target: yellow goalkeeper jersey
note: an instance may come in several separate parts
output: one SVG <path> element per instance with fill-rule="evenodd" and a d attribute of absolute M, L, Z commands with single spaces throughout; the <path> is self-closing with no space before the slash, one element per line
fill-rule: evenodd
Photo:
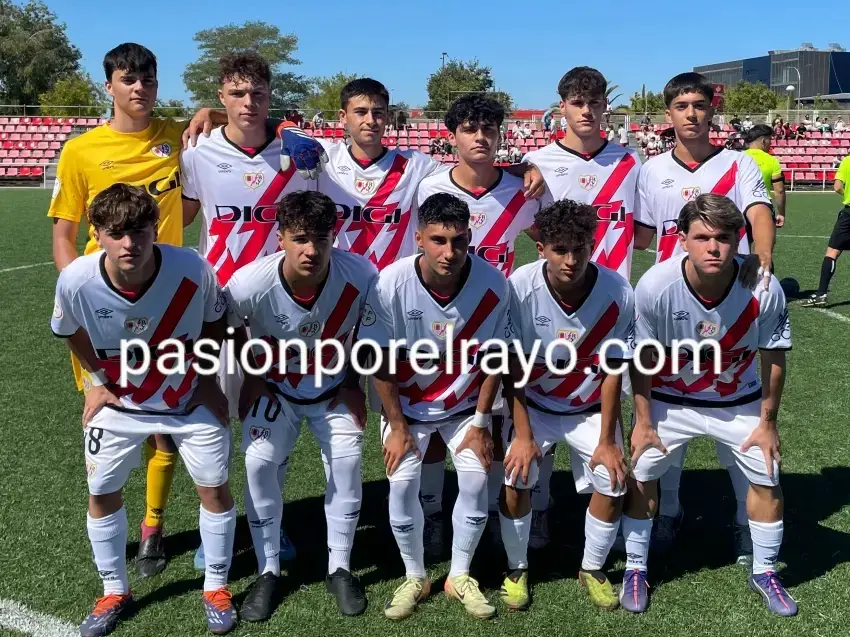
<path fill-rule="evenodd" d="M 99 192 L 116 183 L 126 183 L 142 187 L 156 199 L 160 209 L 160 219 L 158 229 L 158 242 L 181 246 L 183 233 L 179 153 L 182 145 L 181 138 L 185 124 L 169 119 L 154 119 L 148 128 L 138 133 L 118 133 L 105 124 L 68 141 L 61 152 L 57 170 L 57 177 L 48 216 L 75 222 L 84 219 L 88 205 Z M 89 238 L 84 253 L 88 254 L 98 249 L 93 230 L 89 226 Z"/>

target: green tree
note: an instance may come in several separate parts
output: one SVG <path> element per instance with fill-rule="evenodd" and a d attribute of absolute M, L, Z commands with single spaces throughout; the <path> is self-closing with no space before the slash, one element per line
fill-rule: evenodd
<path fill-rule="evenodd" d="M 737 115 L 763 114 L 777 107 L 779 100 L 778 95 L 766 85 L 760 82 L 754 83 L 742 82 L 732 87 L 727 88 L 724 97 L 723 111 L 728 114 Z"/>
<path fill-rule="evenodd" d="M 504 106 L 507 113 L 511 113 L 514 109 L 513 101 L 510 95 L 502 91 L 492 91 L 495 84 L 490 67 L 483 66 L 476 59 L 468 62 L 457 60 L 451 60 L 435 73 L 430 76 L 426 86 L 429 100 L 424 110 L 429 111 L 442 112 L 447 110 L 450 104 L 464 93 L 479 92 L 487 92 Z"/>
<path fill-rule="evenodd" d="M 322 111 L 325 120 L 336 120 L 340 105 L 340 92 L 345 85 L 360 76 L 340 72 L 332 76 L 315 78 L 311 80 L 312 88 L 310 93 L 303 102 L 307 117 L 312 117 L 316 111 Z"/>
<path fill-rule="evenodd" d="M 80 51 L 72 45 L 67 36 L 64 23 L 58 22 L 55 14 L 41 1 L 31 0 L 20 6 L 9 0 L 0 0 L 0 104 L 37 104 L 40 95 L 51 89 L 61 79 L 71 76 L 79 70 Z"/>
<path fill-rule="evenodd" d="M 837 101 L 833 100 L 824 99 L 820 94 L 814 97 L 812 108 L 815 110 L 822 111 L 841 110 L 841 108 Z"/>
<path fill-rule="evenodd" d="M 665 110 L 665 105 L 662 93 L 655 93 L 651 91 L 647 91 L 644 99 L 640 92 L 635 92 L 630 98 L 630 110 L 635 113 L 663 113 Z"/>
<path fill-rule="evenodd" d="M 260 21 L 248 21 L 241 25 L 230 24 L 197 32 L 193 38 L 201 52 L 199 59 L 188 65 L 183 74 L 184 83 L 196 106 L 219 106 L 218 93 L 218 61 L 224 55 L 240 51 L 257 51 L 269 64 L 272 71 L 271 90 L 272 94 L 271 105 L 273 109 L 291 108 L 302 103 L 309 92 L 309 82 L 302 76 L 281 70 L 284 65 L 298 65 L 301 61 L 293 56 L 297 48 L 297 36 L 293 34 L 282 34 L 277 26 Z"/>
<path fill-rule="evenodd" d="M 88 74 L 76 73 L 56 82 L 53 88 L 39 95 L 38 102 L 41 106 L 41 115 L 74 117 L 79 116 L 96 117 L 104 114 L 109 104 L 107 93 L 101 85 L 95 83 Z M 90 107 L 80 109 L 66 108 L 70 106 L 77 106 Z"/>
<path fill-rule="evenodd" d="M 153 112 L 153 117 L 162 118 L 169 117 L 174 118 L 187 116 L 186 108 L 182 100 L 173 99 L 165 100 L 157 99 L 155 105 Z"/>

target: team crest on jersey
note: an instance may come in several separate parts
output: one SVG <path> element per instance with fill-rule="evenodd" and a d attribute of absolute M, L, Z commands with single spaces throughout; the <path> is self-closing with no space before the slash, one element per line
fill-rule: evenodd
<path fill-rule="evenodd" d="M 477 229 L 481 228 L 485 224 L 486 220 L 486 213 L 482 212 L 477 213 L 470 213 L 470 224 L 472 228 Z"/>
<path fill-rule="evenodd" d="M 153 147 L 151 152 L 157 157 L 161 158 L 165 158 L 170 156 L 172 149 L 170 144 L 166 143 L 163 143 Z"/>
<path fill-rule="evenodd" d="M 359 178 L 355 178 L 355 188 L 357 192 L 363 195 L 372 195 L 377 191 L 378 185 L 378 180 L 373 180 L 357 177 Z"/>
<path fill-rule="evenodd" d="M 678 234 L 678 229 L 677 220 L 665 220 L 662 224 L 662 236 L 669 236 Z"/>
<path fill-rule="evenodd" d="M 134 334 L 140 334 L 147 330 L 149 326 L 149 318 L 139 317 L 141 318 L 130 318 L 124 321 L 124 328 L 128 331 Z"/>
<path fill-rule="evenodd" d="M 701 193 L 701 188 L 698 186 L 691 187 L 682 187 L 681 192 L 682 196 L 685 201 L 692 201 L 696 199 Z"/>
<path fill-rule="evenodd" d="M 361 321 L 364 326 L 371 326 L 375 324 L 376 320 L 376 314 L 370 304 L 366 304 L 363 310 L 361 317 Z"/>
<path fill-rule="evenodd" d="M 243 184 L 250 189 L 254 190 L 262 186 L 264 182 L 264 175 L 262 172 L 250 173 L 243 173 Z"/>
<path fill-rule="evenodd" d="M 719 332 L 719 326 L 716 324 L 709 321 L 701 321 L 697 323 L 696 330 L 698 335 L 703 338 L 710 338 L 716 336 Z"/>
<path fill-rule="evenodd" d="M 578 178 L 578 182 L 581 187 L 586 190 L 591 190 L 597 185 L 598 179 L 596 175 L 580 175 Z"/>
<path fill-rule="evenodd" d="M 64 316 L 63 311 L 59 302 L 58 298 L 54 300 L 53 318 L 57 320 L 61 320 Z"/>
<path fill-rule="evenodd" d="M 249 433 L 252 441 L 267 441 L 270 437 L 270 429 L 256 426 L 251 426 Z"/>
<path fill-rule="evenodd" d="M 307 338 L 314 336 L 319 332 L 320 326 L 320 322 L 315 322 L 306 323 L 299 326 L 298 331 L 300 336 Z"/>
<path fill-rule="evenodd" d="M 579 330 L 561 328 L 557 330 L 557 338 L 560 339 L 565 340 L 571 343 L 575 343 L 578 339 L 579 335 Z"/>
<path fill-rule="evenodd" d="M 447 335 L 447 331 L 450 326 L 453 328 L 454 326 L 454 321 L 436 321 L 432 323 L 431 328 L 433 333 L 441 340 L 445 340 Z"/>

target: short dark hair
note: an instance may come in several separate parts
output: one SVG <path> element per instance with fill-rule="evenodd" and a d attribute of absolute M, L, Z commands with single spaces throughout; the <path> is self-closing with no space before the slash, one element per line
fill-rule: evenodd
<path fill-rule="evenodd" d="M 567 199 L 563 199 L 550 204 L 537 213 L 535 217 L 535 225 L 539 230 L 541 241 L 544 245 L 555 245 L 570 246 L 593 245 L 597 223 L 597 216 L 595 208 L 591 205 Z"/>
<path fill-rule="evenodd" d="M 772 137 L 774 133 L 773 129 L 768 124 L 757 124 L 744 133 L 744 141 L 749 144 L 762 137 Z"/>
<path fill-rule="evenodd" d="M 88 223 L 95 228 L 111 232 L 125 233 L 136 230 L 140 230 L 150 225 L 156 226 L 159 219 L 159 208 L 153 197 L 142 188 L 124 183 L 116 183 L 99 192 L 90 203 L 87 212 Z"/>
<path fill-rule="evenodd" d="M 157 71 L 157 60 L 154 54 L 144 46 L 134 43 L 122 43 L 105 54 L 103 65 L 106 80 L 111 82 L 114 71 L 119 70 L 131 73 L 151 74 L 156 77 Z"/>
<path fill-rule="evenodd" d="M 674 76 L 666 85 L 663 91 L 665 106 L 669 107 L 675 98 L 681 95 L 689 93 L 701 93 L 710 103 L 713 99 L 714 95 L 713 85 L 709 82 L 705 76 L 695 72 L 686 72 Z"/>
<path fill-rule="evenodd" d="M 418 219 L 420 229 L 432 224 L 461 229 L 469 228 L 470 212 L 467 203 L 452 194 L 446 193 L 436 193 L 426 198 L 418 210 Z"/>
<path fill-rule="evenodd" d="M 494 124 L 498 127 L 503 123 L 505 114 L 504 107 L 494 99 L 478 93 L 471 93 L 463 96 L 455 100 L 450 106 L 444 118 L 444 122 L 448 130 L 453 133 L 463 124 L 467 122 L 480 126 L 486 124 Z"/>
<path fill-rule="evenodd" d="M 745 225 L 744 217 L 740 210 L 732 200 L 724 196 L 707 193 L 700 195 L 693 200 L 686 203 L 680 212 L 677 222 L 679 231 L 687 234 L 692 223 L 700 220 L 707 226 L 717 230 L 728 232 L 736 236 Z"/>
<path fill-rule="evenodd" d="M 267 61 L 255 52 L 248 51 L 226 54 L 219 61 L 219 84 L 224 84 L 237 78 L 249 81 L 255 84 L 263 83 L 270 84 L 271 80 L 271 71 Z"/>
<path fill-rule="evenodd" d="M 326 235 L 334 229 L 338 218 L 336 206 L 333 201 L 326 195 L 315 191 L 303 190 L 289 193 L 278 202 L 276 219 L 281 233 L 287 230 L 294 233 L 299 232 L 321 236 Z"/>
<path fill-rule="evenodd" d="M 558 93 L 562 100 L 566 100 L 572 97 L 604 97 L 607 90 L 607 82 L 603 75 L 597 70 L 593 68 L 585 66 L 580 66 L 572 69 L 565 74 L 561 79 L 558 85 Z"/>
<path fill-rule="evenodd" d="M 382 83 L 370 78 L 360 78 L 352 81 L 345 85 L 341 91 L 340 96 L 340 103 L 343 110 L 347 108 L 348 101 L 354 97 L 363 96 L 371 98 L 379 98 L 384 101 L 385 105 L 389 108 L 389 94 L 386 88 Z"/>

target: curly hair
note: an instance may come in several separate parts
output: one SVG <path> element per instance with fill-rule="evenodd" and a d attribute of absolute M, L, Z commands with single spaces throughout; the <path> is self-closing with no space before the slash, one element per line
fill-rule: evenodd
<path fill-rule="evenodd" d="M 450 106 L 443 120 L 447 128 L 451 133 L 455 133 L 460 126 L 467 122 L 480 126 L 486 124 L 495 124 L 498 128 L 503 123 L 505 115 L 504 107 L 497 101 L 479 93 L 471 93 L 463 96 L 455 100 Z"/>
<path fill-rule="evenodd" d="M 541 242 L 545 245 L 555 245 L 567 247 L 572 247 L 586 245 L 593 245 L 597 222 L 597 216 L 595 208 L 590 205 L 567 199 L 552 203 L 536 214 L 535 219 L 535 225 L 540 232 Z"/>
<path fill-rule="evenodd" d="M 278 204 L 276 218 L 281 232 L 288 231 L 295 233 L 301 232 L 320 236 L 324 236 L 333 231 L 338 218 L 336 206 L 328 196 L 315 191 L 295 191 L 284 196 Z"/>
<path fill-rule="evenodd" d="M 249 51 L 226 54 L 219 61 L 219 85 L 238 79 L 246 80 L 255 85 L 264 83 L 270 85 L 271 73 L 269 63 L 257 53 Z"/>
<path fill-rule="evenodd" d="M 601 72 L 593 68 L 585 66 L 580 66 L 572 69 L 563 76 L 559 82 L 558 87 L 558 93 L 562 100 L 566 100 L 573 97 L 592 98 L 604 98 L 607 90 L 607 81 L 604 77 Z"/>
<path fill-rule="evenodd" d="M 90 225 L 96 229 L 112 232 L 125 233 L 136 230 L 140 230 L 150 225 L 156 226 L 159 219 L 159 209 L 155 199 L 142 188 L 124 183 L 116 183 L 103 190 L 94 197 L 87 210 L 87 218 Z"/>
<path fill-rule="evenodd" d="M 420 206 L 418 212 L 419 226 L 421 230 L 432 223 L 448 227 L 464 229 L 469 227 L 470 213 L 468 205 L 462 200 L 455 196 L 448 193 L 435 193 L 427 198 Z"/>

